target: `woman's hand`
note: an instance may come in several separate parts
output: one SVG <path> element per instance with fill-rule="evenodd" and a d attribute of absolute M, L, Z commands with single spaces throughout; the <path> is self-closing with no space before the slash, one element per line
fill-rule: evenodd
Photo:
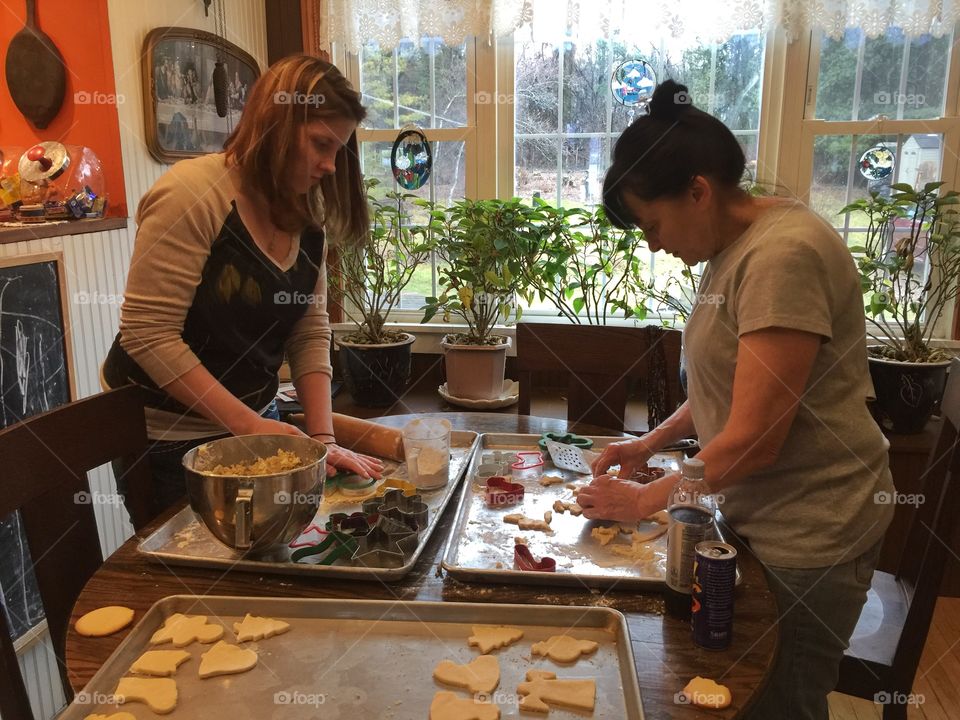
<path fill-rule="evenodd" d="M 365 479 L 372 477 L 380 480 L 384 466 L 382 461 L 376 458 L 357 453 L 341 447 L 334 443 L 324 443 L 328 451 L 327 460 L 327 475 L 333 475 L 339 470 L 345 470 L 358 475 Z"/>
<path fill-rule="evenodd" d="M 594 462 L 591 469 L 595 478 L 605 475 L 612 465 L 620 465 L 618 476 L 625 479 L 631 478 L 635 470 L 645 467 L 648 460 L 656 453 L 656 449 L 648 445 L 642 437 L 613 443 L 604 448 L 600 456 Z"/>
<path fill-rule="evenodd" d="M 623 480 L 607 475 L 600 475 L 593 480 L 590 485 L 582 489 L 577 498 L 577 504 L 583 508 L 583 516 L 589 519 L 601 519 L 625 522 L 636 522 L 664 509 L 671 489 L 679 478 L 675 475 L 669 475 L 647 484 Z"/>

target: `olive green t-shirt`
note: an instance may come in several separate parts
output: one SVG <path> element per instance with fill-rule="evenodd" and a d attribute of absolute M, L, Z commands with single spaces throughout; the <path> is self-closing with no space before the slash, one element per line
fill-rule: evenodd
<path fill-rule="evenodd" d="M 768 207 L 740 238 L 708 262 L 694 309 L 683 333 L 690 409 L 702 446 L 722 432 L 731 411 L 739 338 L 746 333 L 773 327 L 799 330 L 820 335 L 822 342 L 796 416 L 775 464 L 723 490 L 721 509 L 734 531 L 749 542 L 754 553 L 768 565 L 796 568 L 823 567 L 853 559 L 881 539 L 892 517 L 893 507 L 888 501 L 894 491 L 888 464 L 888 443 L 865 405 L 873 393 L 866 352 L 864 311 L 861 292 L 852 256 L 832 227 L 799 202 L 786 201 Z"/>

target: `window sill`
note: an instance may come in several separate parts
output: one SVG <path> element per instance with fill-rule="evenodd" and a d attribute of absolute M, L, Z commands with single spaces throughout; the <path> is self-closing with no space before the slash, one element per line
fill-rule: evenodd
<path fill-rule="evenodd" d="M 128 218 L 124 217 L 105 218 L 74 220 L 33 224 L 23 223 L 0 225 L 0 244 L 29 241 L 39 239 L 97 232 L 126 228 L 128 224 Z"/>

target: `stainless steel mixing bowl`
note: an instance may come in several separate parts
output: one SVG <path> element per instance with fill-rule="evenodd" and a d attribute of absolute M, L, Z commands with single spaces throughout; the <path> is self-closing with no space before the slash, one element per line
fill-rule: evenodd
<path fill-rule="evenodd" d="M 185 469 L 187 492 L 191 508 L 216 538 L 231 548 L 246 552 L 259 551 L 287 543 L 296 538 L 314 517 L 321 499 L 325 477 L 327 449 L 323 444 L 309 438 L 286 435 L 250 435 L 224 438 L 203 444 L 185 454 L 182 462 Z M 215 466 L 248 463 L 275 455 L 279 449 L 295 452 L 304 464 L 292 470 L 276 474 L 238 476 L 214 474 Z"/>

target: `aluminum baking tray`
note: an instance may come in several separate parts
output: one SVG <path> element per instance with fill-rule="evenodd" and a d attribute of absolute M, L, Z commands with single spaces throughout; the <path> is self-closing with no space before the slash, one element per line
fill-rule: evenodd
<path fill-rule="evenodd" d="M 401 567 L 387 568 L 352 566 L 340 560 L 330 566 L 291 562 L 292 548 L 282 547 L 249 557 L 220 543 L 206 528 L 189 507 L 183 509 L 137 545 L 138 552 L 150 560 L 168 565 L 202 567 L 291 575 L 323 576 L 344 579 L 396 581 L 402 578 L 412 569 L 433 532 L 439 518 L 457 489 L 479 443 L 478 433 L 470 431 L 452 431 L 451 439 L 450 481 L 441 489 L 421 492 L 423 501 L 429 506 L 429 525 L 420 535 L 417 548 Z M 324 497 L 313 523 L 322 528 L 332 512 L 350 513 L 361 509 L 362 498 L 333 497 Z M 386 461 L 384 477 L 406 478 L 406 465 Z"/>
<path fill-rule="evenodd" d="M 639 686 L 626 622 L 622 613 L 608 608 L 478 603 L 369 601 L 365 600 L 174 596 L 161 599 L 144 615 L 59 719 L 81 720 L 91 713 L 131 712 L 138 720 L 158 717 L 141 703 L 116 704 L 112 695 L 131 664 L 146 650 L 152 633 L 173 613 L 200 614 L 225 627 L 224 641 L 236 643 L 232 625 L 247 613 L 284 620 L 292 626 L 287 633 L 253 643 L 242 643 L 258 651 L 258 665 L 246 673 L 201 679 L 197 675 L 199 656 L 211 646 L 195 643 L 183 648 L 192 655 L 175 673 L 179 702 L 169 717 L 184 718 L 328 719 L 426 720 L 435 691 L 449 690 L 466 699 L 469 693 L 441 685 L 432 679 L 432 670 L 443 658 L 465 664 L 480 654 L 466 642 L 473 625 L 507 624 L 521 628 L 525 634 L 516 644 L 494 652 L 500 663 L 500 684 L 490 699 L 499 705 L 503 718 L 530 718 L 517 707 L 516 689 L 529 669 L 550 669 L 560 677 L 596 679 L 596 707 L 592 714 L 551 708 L 549 720 L 643 718 Z M 531 643 L 564 633 L 600 643 L 598 651 L 564 667 L 542 657 L 531 658 Z"/>
<path fill-rule="evenodd" d="M 533 530 L 524 531 L 503 521 L 504 514 L 521 512 L 531 518 L 539 519 L 559 500 L 574 502 L 571 485 L 581 487 L 589 483 L 591 476 L 557 468 L 552 464 L 548 453 L 544 452 L 545 466 L 533 470 L 513 471 L 513 481 L 525 485 L 523 504 L 491 508 L 486 505 L 483 492 L 485 482 L 477 477 L 479 466 L 511 457 L 518 451 L 535 451 L 541 435 L 484 433 L 467 474 L 467 481 L 443 556 L 443 568 L 456 578 L 469 581 L 572 586 L 578 587 L 662 589 L 665 581 L 666 534 L 648 543 L 649 557 L 639 562 L 609 549 L 615 544 L 626 550 L 631 547 L 628 535 L 623 534 L 605 547 L 590 533 L 596 527 L 619 524 L 554 512 L 551 524 L 553 535 Z M 557 561 L 556 572 L 524 571 L 514 569 L 514 543 L 517 536 L 523 536 L 534 557 L 550 556 Z M 677 472 L 683 457 L 680 451 L 656 454 L 648 464 Z M 566 483 L 545 487 L 538 483 L 543 473 L 562 476 Z M 625 438 L 591 436 L 596 450 Z"/>

